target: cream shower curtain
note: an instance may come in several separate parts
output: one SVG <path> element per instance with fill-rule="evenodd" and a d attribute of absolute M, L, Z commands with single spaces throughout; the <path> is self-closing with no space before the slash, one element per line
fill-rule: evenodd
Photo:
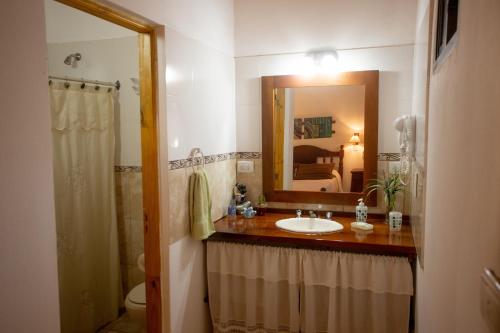
<path fill-rule="evenodd" d="M 114 183 L 114 130 L 113 126 L 114 110 L 114 92 L 109 92 L 105 89 L 95 90 L 92 86 L 81 89 L 79 85 L 73 85 L 67 89 L 62 83 L 53 83 L 50 88 L 52 120 L 57 237 L 61 322 L 62 333 L 94 333 L 99 327 L 116 318 L 121 301 L 119 262 Z"/>
<path fill-rule="evenodd" d="M 294 332 L 317 333 L 407 333 L 410 308 L 410 297 L 413 293 L 413 282 L 410 264 L 406 258 L 378 256 L 335 252 L 249 245 L 209 241 L 207 247 L 207 261 L 209 300 L 214 332 L 235 332 L 277 333 Z"/>

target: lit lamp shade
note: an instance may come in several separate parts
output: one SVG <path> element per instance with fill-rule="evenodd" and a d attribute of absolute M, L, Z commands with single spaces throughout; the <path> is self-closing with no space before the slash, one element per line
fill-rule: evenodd
<path fill-rule="evenodd" d="M 350 138 L 349 143 L 351 144 L 350 149 L 351 152 L 357 152 L 360 150 L 360 146 L 359 145 L 361 141 L 360 140 L 359 133 L 354 133 L 352 137 Z"/>
<path fill-rule="evenodd" d="M 349 143 L 351 143 L 353 145 L 357 145 L 361 142 L 360 141 L 359 133 L 354 133 L 352 137 L 350 138 Z"/>

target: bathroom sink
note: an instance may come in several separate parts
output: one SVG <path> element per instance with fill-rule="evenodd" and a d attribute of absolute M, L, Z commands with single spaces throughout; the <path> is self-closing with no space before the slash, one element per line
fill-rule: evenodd
<path fill-rule="evenodd" d="M 288 231 L 292 232 L 310 234 L 321 234 L 332 233 L 340 231 L 343 229 L 343 225 L 337 222 L 330 220 L 318 218 L 301 217 L 299 218 L 291 218 L 278 220 L 275 224 L 278 228 Z"/>

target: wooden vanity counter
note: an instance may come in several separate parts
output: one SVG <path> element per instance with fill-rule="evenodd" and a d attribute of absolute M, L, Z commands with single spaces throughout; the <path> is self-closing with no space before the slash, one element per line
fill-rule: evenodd
<path fill-rule="evenodd" d="M 374 224 L 374 229 L 370 231 L 352 231 L 350 223 L 354 221 L 355 217 L 333 216 L 332 219 L 340 223 L 345 227 L 342 231 L 330 234 L 318 235 L 310 235 L 285 231 L 276 227 L 275 222 L 281 219 L 294 217 L 294 214 L 268 213 L 264 216 L 257 216 L 251 220 L 238 215 L 236 222 L 232 222 L 226 217 L 215 222 L 216 233 L 209 237 L 208 241 L 226 241 L 264 245 L 284 246 L 293 247 L 340 251 L 395 256 L 404 256 L 413 261 L 416 256 L 416 250 L 414 244 L 410 225 L 404 223 L 401 231 L 390 233 L 389 226 L 380 219 L 369 219 L 368 222 Z"/>

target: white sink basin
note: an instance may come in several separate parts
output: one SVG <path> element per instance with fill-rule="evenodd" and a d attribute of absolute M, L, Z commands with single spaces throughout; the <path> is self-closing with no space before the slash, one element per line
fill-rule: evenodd
<path fill-rule="evenodd" d="M 335 221 L 318 218 L 300 217 L 302 218 L 291 218 L 279 220 L 274 224 L 279 228 L 288 231 L 293 232 L 309 234 L 319 234 L 332 233 L 340 231 L 343 229 L 343 225 Z"/>

